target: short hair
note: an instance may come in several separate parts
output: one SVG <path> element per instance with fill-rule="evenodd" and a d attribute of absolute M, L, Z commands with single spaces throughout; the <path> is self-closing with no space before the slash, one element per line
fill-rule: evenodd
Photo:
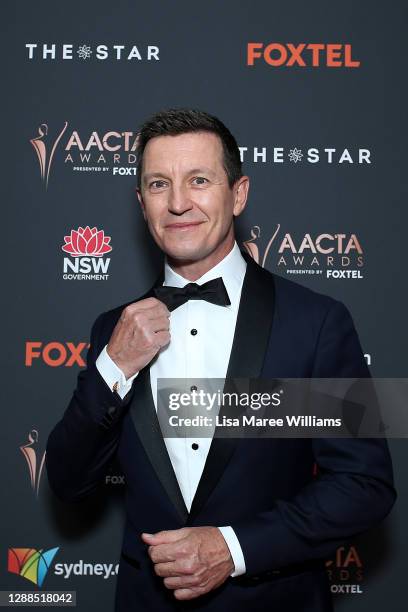
<path fill-rule="evenodd" d="M 175 136 L 184 133 L 207 132 L 216 134 L 220 138 L 223 149 L 223 164 L 227 175 L 230 188 L 234 185 L 237 180 L 243 176 L 239 149 L 236 140 L 229 130 L 218 118 L 200 110 L 181 108 L 173 108 L 156 113 L 144 122 L 138 133 L 136 152 L 137 176 L 137 189 L 141 189 L 141 175 L 144 150 L 150 139 L 158 136 L 171 135 Z"/>

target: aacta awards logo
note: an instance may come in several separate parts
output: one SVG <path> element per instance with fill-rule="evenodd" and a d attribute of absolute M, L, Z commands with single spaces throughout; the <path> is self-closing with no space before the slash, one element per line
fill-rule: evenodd
<path fill-rule="evenodd" d="M 30 140 L 30 142 L 36 152 L 40 169 L 40 175 L 46 190 L 48 188 L 49 176 L 55 152 L 61 139 L 67 128 L 68 124 L 66 121 L 64 126 L 51 142 L 48 134 L 49 130 L 47 124 L 41 124 L 38 129 L 38 135 Z"/>
<path fill-rule="evenodd" d="M 30 548 L 8 548 L 8 571 L 21 576 L 35 584 L 41 588 L 52 562 L 60 547 L 58 547 L 47 550 Z"/>
<path fill-rule="evenodd" d="M 24 456 L 28 467 L 31 485 L 32 489 L 38 498 L 39 488 L 44 466 L 46 451 L 39 451 L 39 435 L 37 430 L 33 429 L 28 433 L 28 442 L 20 447 L 20 450 Z"/>
<path fill-rule="evenodd" d="M 364 264 L 362 247 L 356 233 L 322 233 L 318 234 L 306 233 L 302 235 L 286 233 L 278 238 L 281 225 L 277 224 L 276 228 L 266 245 L 262 246 L 260 226 L 253 226 L 250 233 L 250 238 L 243 242 L 243 246 L 255 261 L 265 267 L 269 255 L 269 262 L 276 267 L 279 272 L 283 272 L 289 275 L 306 275 L 324 276 L 329 279 L 363 279 L 362 269 Z"/>
<path fill-rule="evenodd" d="M 95 131 L 84 133 L 74 130 L 63 137 L 68 127 L 68 122 L 66 121 L 55 130 L 50 130 L 48 123 L 42 123 L 37 129 L 37 135 L 28 139 L 36 154 L 39 166 L 39 173 L 45 189 L 48 189 L 51 170 L 57 150 L 64 150 L 64 164 L 75 172 L 83 172 L 92 173 L 109 172 L 118 177 L 136 175 L 136 153 L 138 133 L 131 131 L 123 131 L 109 130 L 101 132 Z"/>
<path fill-rule="evenodd" d="M 357 549 L 354 545 L 346 547 L 342 546 L 337 549 L 334 558 L 327 561 L 326 566 L 329 579 L 331 584 L 330 587 L 332 593 L 341 594 L 363 594 L 362 583 L 364 575 L 363 564 Z"/>
<path fill-rule="evenodd" d="M 111 237 L 105 235 L 103 230 L 99 230 L 95 227 L 91 228 L 88 226 L 70 230 L 70 234 L 64 237 L 64 245 L 61 247 L 64 252 L 70 255 L 70 257 L 64 257 L 63 264 L 63 280 L 107 280 L 109 276 L 107 273 L 110 263 L 110 258 L 103 259 L 105 255 L 113 250 L 110 245 Z"/>

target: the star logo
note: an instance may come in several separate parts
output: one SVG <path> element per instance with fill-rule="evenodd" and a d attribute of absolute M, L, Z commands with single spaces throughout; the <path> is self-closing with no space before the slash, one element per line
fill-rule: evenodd
<path fill-rule="evenodd" d="M 288 156 L 290 160 L 291 161 L 295 163 L 302 161 L 303 154 L 301 150 L 295 147 L 296 148 L 290 149 Z"/>
<path fill-rule="evenodd" d="M 86 60 L 90 58 L 92 53 L 91 47 L 84 44 L 78 47 L 77 53 L 80 59 Z"/>

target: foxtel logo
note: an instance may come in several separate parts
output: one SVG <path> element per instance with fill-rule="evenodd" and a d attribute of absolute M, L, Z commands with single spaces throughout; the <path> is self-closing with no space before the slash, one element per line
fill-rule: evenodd
<path fill-rule="evenodd" d="M 356 68 L 360 67 L 360 61 L 352 58 L 352 44 L 322 43 L 304 43 L 298 44 L 273 42 L 266 45 L 259 42 L 251 42 L 247 44 L 247 66 L 254 66 L 255 62 L 260 60 L 273 67 L 291 67 L 295 66 L 316 68 L 321 67 L 336 68 L 340 67 L 349 68 Z"/>
<path fill-rule="evenodd" d="M 89 348 L 90 344 L 83 342 L 76 344 L 69 342 L 64 343 L 58 342 L 50 342 L 46 344 L 38 341 L 27 341 L 25 349 L 25 366 L 32 367 L 34 360 L 39 360 L 51 367 L 57 367 L 61 366 L 70 367 L 77 365 L 80 367 L 85 367 L 85 360 L 82 356 L 83 351 Z"/>

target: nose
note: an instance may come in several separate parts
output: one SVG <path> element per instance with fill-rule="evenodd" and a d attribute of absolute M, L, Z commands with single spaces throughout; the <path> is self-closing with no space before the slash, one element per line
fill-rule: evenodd
<path fill-rule="evenodd" d="M 176 215 L 181 215 L 188 211 L 192 209 L 193 203 L 189 199 L 187 191 L 182 185 L 177 185 L 173 183 L 172 187 L 169 191 L 168 207 L 168 211 Z"/>

